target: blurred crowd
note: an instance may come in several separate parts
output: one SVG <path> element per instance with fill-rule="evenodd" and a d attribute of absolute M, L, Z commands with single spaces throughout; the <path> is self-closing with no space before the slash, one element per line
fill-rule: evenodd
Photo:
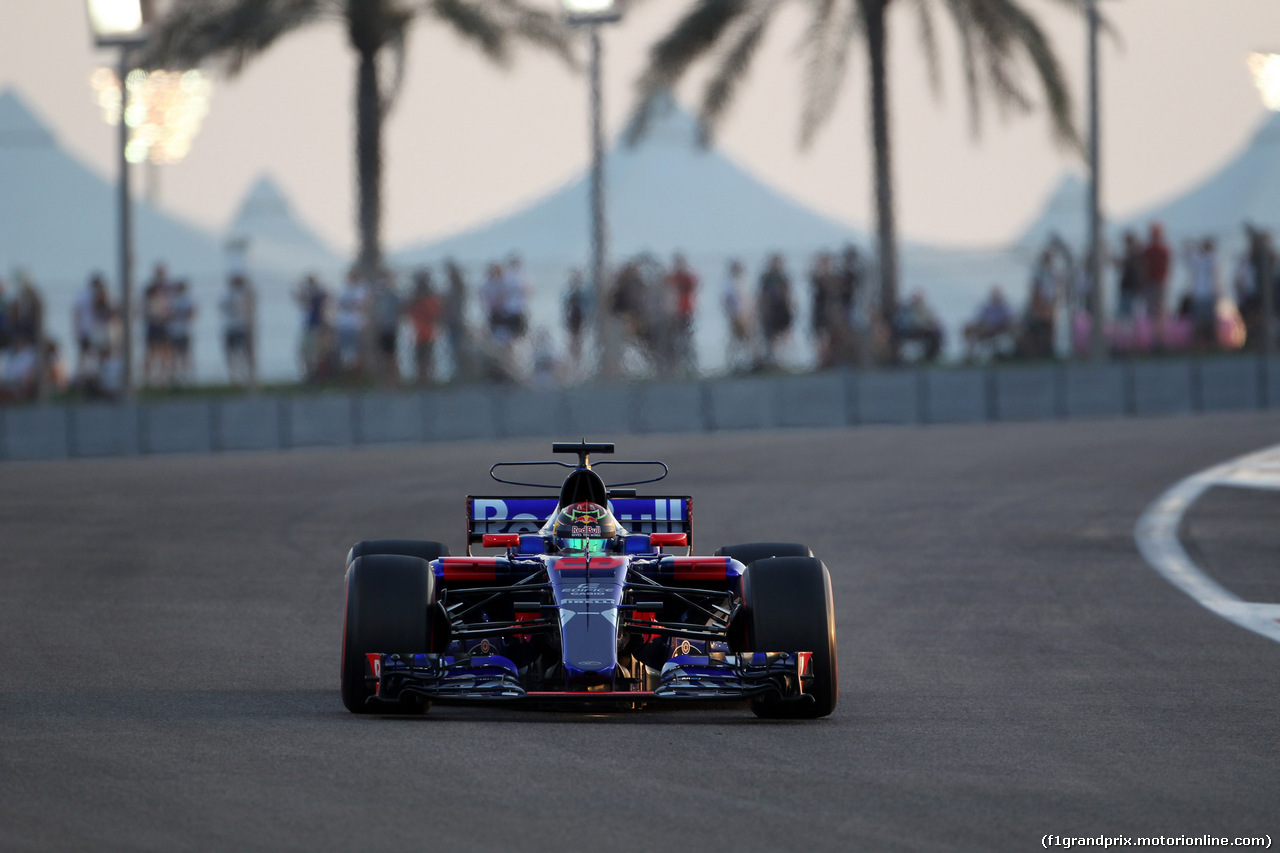
<path fill-rule="evenodd" d="M 36 287 L 26 274 L 18 273 L 12 291 L 4 280 L 0 278 L 0 402 L 17 402 L 33 400 L 65 384 L 56 343 L 45 336 L 44 302 Z"/>
<path fill-rule="evenodd" d="M 1160 223 L 1151 223 L 1144 240 L 1136 231 L 1124 232 L 1121 245 L 1104 266 L 1114 286 L 1114 311 L 1105 311 L 1100 340 L 1105 350 L 1114 355 L 1154 352 L 1210 352 L 1262 347 L 1267 289 L 1273 297 L 1280 291 L 1280 268 L 1270 232 L 1245 225 L 1243 250 L 1233 261 L 1230 278 L 1225 280 L 1217 242 L 1212 236 L 1185 240 L 1178 252 L 1171 246 Z M 1053 238 L 1042 251 L 1030 277 L 1026 301 L 1020 313 L 1013 310 L 997 285 L 963 330 L 968 359 L 1064 357 L 1088 353 L 1094 343 L 1089 300 L 1092 289 L 1088 259 L 1078 263 L 1063 241 Z"/>
<path fill-rule="evenodd" d="M 699 376 L 698 337 L 724 330 L 726 372 L 742 374 L 810 364 L 816 369 L 935 361 L 943 355 L 947 332 L 922 291 L 914 291 L 889 311 L 881 307 L 874 266 L 852 245 L 812 255 L 801 273 L 795 275 L 783 253 L 765 255 L 753 270 L 741 259 L 729 259 L 710 296 L 686 255 L 677 252 L 666 262 L 650 252 L 622 260 L 599 292 L 580 269 L 570 271 L 558 295 L 560 330 L 534 321 L 535 286 L 517 253 L 479 267 L 473 280 L 458 262 L 414 269 L 399 280 L 390 270 L 367 275 L 355 269 L 333 290 L 316 275 L 307 275 L 291 293 L 302 317 L 298 358 L 304 382 L 387 385 L 488 381 L 554 387 L 602 376 L 670 378 Z M 1151 223 L 1145 234 L 1129 231 L 1105 264 L 1103 346 L 1112 356 L 1156 352 L 1210 352 L 1262 347 L 1266 306 L 1280 307 L 1280 263 L 1270 232 L 1246 226 L 1242 252 L 1226 261 L 1212 236 L 1171 245 L 1159 223 Z M 44 299 L 27 274 L 0 281 L 0 403 L 32 400 L 67 391 L 89 398 L 119 398 L 124 387 L 124 320 L 104 276 L 94 273 L 73 301 L 74 364 L 65 370 L 57 342 L 48 334 Z M 1093 349 L 1091 264 L 1054 237 L 1038 253 L 1019 306 L 996 284 L 960 331 L 966 361 L 1062 358 L 1087 354 Z M 133 338 L 142 358 L 134 373 L 139 388 L 177 389 L 194 382 L 193 343 L 199 307 L 188 282 L 158 263 L 136 299 Z M 247 274 L 231 273 L 217 299 L 223 356 L 231 383 L 252 388 L 258 383 L 258 295 Z"/>

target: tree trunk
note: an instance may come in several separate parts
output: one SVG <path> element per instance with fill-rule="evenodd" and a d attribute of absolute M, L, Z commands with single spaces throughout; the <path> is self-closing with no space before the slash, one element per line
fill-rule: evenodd
<path fill-rule="evenodd" d="M 860 4 L 865 18 L 871 88 L 871 114 L 877 233 L 877 254 L 880 279 L 880 314 L 886 324 L 891 324 L 899 299 L 896 229 L 894 216 L 887 90 L 887 40 L 885 14 L 890 0 L 861 0 Z M 890 352 L 890 360 L 896 359 L 896 352 Z"/>
<path fill-rule="evenodd" d="M 381 148 L 382 108 L 375 49 L 360 49 L 356 98 L 356 137 L 359 251 L 357 265 L 367 276 L 380 269 L 382 264 L 381 227 Z"/>

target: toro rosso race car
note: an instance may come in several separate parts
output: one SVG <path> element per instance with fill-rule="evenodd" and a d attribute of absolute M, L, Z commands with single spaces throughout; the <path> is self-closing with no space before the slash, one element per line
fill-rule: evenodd
<path fill-rule="evenodd" d="M 613 443 L 554 443 L 555 454 L 576 454 L 579 461 L 497 463 L 489 475 L 504 484 L 560 490 L 558 496 L 467 497 L 467 555 L 455 557 L 439 541 L 375 540 L 356 543 L 347 556 L 341 684 L 342 702 L 351 713 L 420 713 L 438 702 L 517 703 L 619 709 L 665 704 L 742 701 L 760 718 L 819 718 L 833 713 L 838 697 L 836 641 L 830 575 L 806 546 L 792 543 L 756 543 L 722 547 L 712 556 L 692 556 L 692 499 L 687 496 L 637 496 L 634 486 L 661 480 L 668 471 L 663 462 L 591 462 L 589 456 L 614 453 Z M 542 465 L 570 469 L 562 484 L 545 485 L 505 479 L 497 471 Z M 596 469 L 606 466 L 649 466 L 656 476 L 608 486 Z M 502 551 L 490 556 L 473 554 L 474 546 Z"/>

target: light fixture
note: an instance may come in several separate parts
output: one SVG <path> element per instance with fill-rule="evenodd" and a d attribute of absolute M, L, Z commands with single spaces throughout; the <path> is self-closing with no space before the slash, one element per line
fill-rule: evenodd
<path fill-rule="evenodd" d="M 143 0 L 86 0 L 90 28 L 99 47 L 140 45 L 145 42 L 150 3 Z"/>
<path fill-rule="evenodd" d="M 1247 62 L 1266 107 L 1273 111 L 1280 111 L 1280 53 L 1268 52 L 1254 52 L 1249 55 Z"/>
<path fill-rule="evenodd" d="M 622 16 L 622 0 L 560 0 L 570 24 L 590 24 L 614 22 L 620 20 Z"/>

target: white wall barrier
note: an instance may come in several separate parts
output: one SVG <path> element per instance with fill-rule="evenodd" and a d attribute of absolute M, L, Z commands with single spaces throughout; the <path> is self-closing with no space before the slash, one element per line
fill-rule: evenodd
<path fill-rule="evenodd" d="M 544 391 L 496 386 L 404 392 L 329 392 L 151 401 L 122 404 L 83 403 L 0 407 L 0 460 L 20 460 L 195 453 L 508 438 L 609 438 L 628 434 L 900 424 L 968 423 L 1133 416 L 1172 416 L 1206 412 L 1280 408 L 1280 360 L 1241 355 L 1099 364 L 1004 365 L 984 368 L 926 368 L 596 386 Z"/>

